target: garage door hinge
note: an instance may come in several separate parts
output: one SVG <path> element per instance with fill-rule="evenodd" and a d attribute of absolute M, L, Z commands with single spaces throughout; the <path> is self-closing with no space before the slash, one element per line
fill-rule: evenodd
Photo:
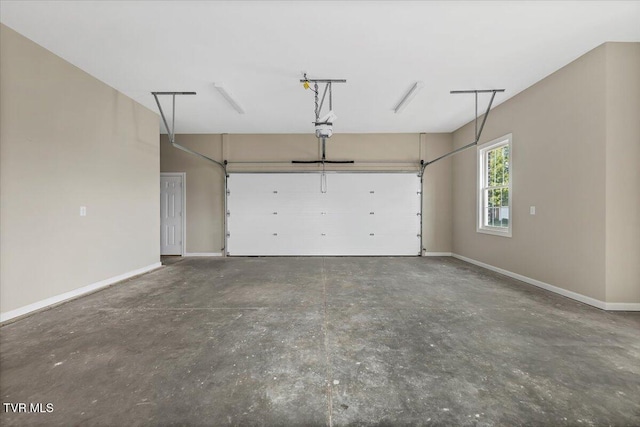
<path fill-rule="evenodd" d="M 230 217 L 230 211 L 227 211 L 227 217 Z"/>
<path fill-rule="evenodd" d="M 231 194 L 229 189 L 227 189 L 226 194 L 229 195 Z"/>
<path fill-rule="evenodd" d="M 230 237 L 230 233 L 227 233 L 226 236 L 229 237 Z"/>
<path fill-rule="evenodd" d="M 417 237 L 421 237 L 421 234 L 417 234 Z"/>
<path fill-rule="evenodd" d="M 421 216 L 421 213 L 419 212 L 415 215 L 420 216 Z"/>
<path fill-rule="evenodd" d="M 420 195 L 421 195 L 421 191 L 419 191 L 415 194 Z"/>

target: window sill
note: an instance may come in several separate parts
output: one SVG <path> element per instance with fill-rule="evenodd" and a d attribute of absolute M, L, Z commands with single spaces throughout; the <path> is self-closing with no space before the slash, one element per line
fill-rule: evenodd
<path fill-rule="evenodd" d="M 480 233 L 493 235 L 502 237 L 506 237 L 511 238 L 512 234 L 511 230 L 504 230 L 504 231 L 497 228 L 496 229 L 488 228 L 477 228 L 477 232 Z"/>

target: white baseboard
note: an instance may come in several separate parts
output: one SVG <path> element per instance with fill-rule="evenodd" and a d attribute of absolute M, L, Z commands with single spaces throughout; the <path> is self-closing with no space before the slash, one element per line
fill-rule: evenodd
<path fill-rule="evenodd" d="M 424 252 L 424 256 L 433 257 L 448 256 L 452 256 L 452 253 L 450 252 Z"/>
<path fill-rule="evenodd" d="M 185 253 L 184 256 L 187 257 L 219 257 L 223 256 L 222 253 Z"/>
<path fill-rule="evenodd" d="M 584 303 L 604 310 L 621 311 L 640 311 L 640 303 L 609 303 L 574 292 L 534 279 L 506 270 L 469 258 L 453 253 L 452 256 L 456 258 L 464 261 L 513 278 L 538 287 Z"/>
<path fill-rule="evenodd" d="M 158 262 L 142 268 L 138 269 L 113 277 L 61 294 L 12 310 L 4 313 L 0 313 L 0 323 L 36 311 L 77 297 L 97 290 L 113 284 L 130 278 L 156 269 L 162 267 L 162 263 Z"/>
<path fill-rule="evenodd" d="M 606 303 L 606 310 L 619 311 L 640 311 L 640 303 Z"/>

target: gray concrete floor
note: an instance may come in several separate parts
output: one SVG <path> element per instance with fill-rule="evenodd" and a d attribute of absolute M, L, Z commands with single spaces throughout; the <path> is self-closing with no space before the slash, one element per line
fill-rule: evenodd
<path fill-rule="evenodd" d="M 607 313 L 451 258 L 192 258 L 1 327 L 0 389 L 2 402 L 53 403 L 53 412 L 45 414 L 0 413 L 1 425 L 171 425 L 528 425 L 640 425 L 640 313 Z"/>

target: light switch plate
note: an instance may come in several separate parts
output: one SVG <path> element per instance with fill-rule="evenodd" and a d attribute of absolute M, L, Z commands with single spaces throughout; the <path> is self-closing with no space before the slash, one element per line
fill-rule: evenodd
<path fill-rule="evenodd" d="M 87 210 L 86 206 L 81 206 L 80 209 L 80 216 L 86 216 L 87 214 Z"/>
<path fill-rule="evenodd" d="M 536 207 L 534 206 L 530 206 L 530 213 L 531 215 L 535 215 L 536 213 Z"/>

